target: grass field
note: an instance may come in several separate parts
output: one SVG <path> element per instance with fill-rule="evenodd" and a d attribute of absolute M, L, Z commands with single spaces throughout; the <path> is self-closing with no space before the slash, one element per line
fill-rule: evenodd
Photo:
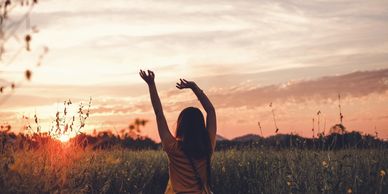
<path fill-rule="evenodd" d="M 270 150 L 266 149 L 258 150 L 249 149 L 247 150 L 232 150 L 216 152 L 212 160 L 213 188 L 214 192 L 223 194 L 234 193 L 325 193 L 388 193 L 387 173 L 388 167 L 388 150 L 355 150 L 323 151 L 295 150 L 291 149 L 283 150 Z M 56 146 L 49 146 L 37 150 L 9 151 L 1 154 L 0 167 L 0 183 L 1 193 L 36 193 L 41 192 L 52 193 L 163 193 L 168 177 L 167 156 L 161 151 L 132 151 L 119 149 L 101 150 L 94 151 Z"/>

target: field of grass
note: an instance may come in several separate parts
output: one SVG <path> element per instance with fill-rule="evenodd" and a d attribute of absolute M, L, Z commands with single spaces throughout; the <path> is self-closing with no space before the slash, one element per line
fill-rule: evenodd
<path fill-rule="evenodd" d="M 293 149 L 279 150 L 260 149 L 216 151 L 212 161 L 212 188 L 216 194 L 263 193 L 388 193 L 388 183 L 386 174 L 388 169 L 388 150 L 355 150 L 325 151 L 314 151 Z M 95 151 L 64 147 L 51 145 L 37 150 L 9 151 L 1 154 L 0 163 L 0 183 L 1 193 L 36 193 L 40 192 L 51 193 L 150 193 L 154 194 L 163 193 L 168 177 L 167 156 L 161 151 L 132 151 L 120 149 L 99 150 Z"/>

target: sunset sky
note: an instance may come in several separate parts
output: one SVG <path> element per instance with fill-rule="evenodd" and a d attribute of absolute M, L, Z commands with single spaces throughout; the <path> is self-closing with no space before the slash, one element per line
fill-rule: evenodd
<path fill-rule="evenodd" d="M 9 40 L 5 59 L 0 66 L 0 84 L 6 85 L 11 81 L 23 80 L 25 69 L 33 69 L 32 81 L 23 81 L 10 96 L 0 95 L 0 123 L 10 123 L 17 131 L 23 124 L 22 115 L 32 116 L 36 113 L 48 129 L 58 110 L 62 110 L 63 101 L 70 99 L 76 104 L 87 101 L 92 97 L 91 117 L 86 123 L 86 131 L 110 129 L 114 132 L 126 127 L 137 117 L 150 120 L 141 133 L 159 141 L 155 120 L 146 85 L 138 74 L 139 69 L 152 69 L 156 75 L 156 82 L 170 129 L 174 131 L 179 111 L 188 106 L 201 106 L 195 96 L 188 90 L 177 90 L 174 84 L 181 78 L 196 81 L 213 102 L 217 112 L 218 122 L 218 134 L 230 138 L 250 133 L 260 134 L 257 122 L 261 123 L 264 136 L 275 135 L 275 130 L 270 105 L 272 101 L 280 133 L 297 133 L 304 136 L 312 136 L 313 116 L 317 120 L 317 112 L 321 110 L 320 121 L 321 132 L 326 125 L 326 132 L 332 125 L 339 123 L 338 92 L 342 97 L 341 101 L 344 117 L 344 124 L 350 131 L 357 130 L 388 139 L 388 1 L 323 0 L 317 1 L 246 0 L 183 1 L 115 0 L 105 1 L 85 0 L 41 0 L 32 11 L 30 21 L 40 31 L 32 36 L 31 52 L 24 51 L 9 65 L 4 64 L 20 46 L 20 41 L 15 36 Z M 40 67 L 34 66 L 44 45 L 50 48 Z M 16 10 L 9 17 L 19 18 L 24 10 Z M 25 26 L 18 30 L 23 34 Z"/>

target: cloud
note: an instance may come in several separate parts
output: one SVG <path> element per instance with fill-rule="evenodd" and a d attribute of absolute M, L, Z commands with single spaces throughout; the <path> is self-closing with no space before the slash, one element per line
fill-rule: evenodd
<path fill-rule="evenodd" d="M 74 68 L 81 72 L 89 72 L 88 76 L 79 76 L 78 82 L 96 83 L 101 77 L 110 82 L 127 82 L 129 78 L 115 76 L 114 72 L 133 72 L 142 64 L 146 64 L 155 69 L 171 69 L 176 73 L 195 76 L 218 75 L 236 73 L 244 73 L 295 68 L 324 66 L 337 69 L 339 71 L 370 70 L 387 67 L 388 34 L 388 14 L 384 8 L 388 5 L 386 1 L 296 1 L 292 0 L 286 1 L 253 0 L 247 1 L 188 1 L 182 2 L 175 0 L 161 2 L 147 1 L 134 2 L 119 0 L 96 2 L 90 0 L 80 1 L 56 1 L 41 2 L 34 11 L 32 22 L 43 29 L 34 39 L 34 44 L 45 43 L 56 43 L 50 45 L 51 51 L 45 62 L 49 68 L 36 79 L 37 83 L 50 81 L 67 85 L 73 80 L 65 78 L 74 74 Z M 164 71 L 159 73 L 165 78 L 171 78 L 172 72 Z M 53 78 L 43 79 L 53 73 L 57 75 Z M 328 74 L 328 68 L 323 70 L 321 76 Z M 302 75 L 309 76 L 309 72 Z"/>
<path fill-rule="evenodd" d="M 16 119 L 17 114 L 13 112 L 0 112 L 0 116 L 1 120 L 0 119 L 0 124 L 2 124 L 2 122 L 10 121 L 14 119 Z"/>
<path fill-rule="evenodd" d="M 55 99 L 47 97 L 32 95 L 20 95 L 10 94 L 10 96 L 4 96 L 4 95 L 0 97 L 1 102 L 0 105 L 2 108 L 7 108 L 26 107 L 34 107 L 46 105 L 55 103 L 57 102 Z"/>
<path fill-rule="evenodd" d="M 288 101 L 301 102 L 309 100 L 315 100 L 317 101 L 331 99 L 336 99 L 339 93 L 345 98 L 348 97 L 363 97 L 373 93 L 384 94 L 388 89 L 387 79 L 388 75 L 388 69 L 382 69 L 384 70 L 368 71 L 361 71 L 343 75 L 333 76 L 328 76 L 317 79 L 309 80 L 290 81 L 284 84 L 263 86 L 254 88 L 244 89 L 239 88 L 234 91 L 227 91 L 227 89 L 222 92 L 210 94 L 214 100 L 216 105 L 220 108 L 224 107 L 257 106 L 267 105 L 271 102 L 277 101 L 283 103 Z"/>
<path fill-rule="evenodd" d="M 103 106 L 97 105 L 90 109 L 92 115 L 93 114 L 125 114 L 123 115 L 133 114 L 137 112 L 138 112 L 142 113 L 151 111 L 152 109 L 151 105 L 148 103 L 138 103 L 136 104 L 131 104 L 133 105 L 128 104 L 124 104 L 120 106 L 107 106 L 101 105 Z"/>
<path fill-rule="evenodd" d="M 307 79 L 298 78 L 298 75 L 307 71 L 314 75 L 316 71 L 319 74 L 320 68 L 316 69 L 305 69 L 256 73 L 218 76 L 207 76 L 194 79 L 214 100 L 219 107 L 260 106 L 276 100 L 283 101 L 288 100 L 303 101 L 311 99 L 336 99 L 339 92 L 344 97 L 359 97 L 366 96 L 372 93 L 384 93 L 388 88 L 388 69 L 384 69 L 372 71 L 358 71 L 348 74 L 334 75 L 317 78 L 313 76 Z M 128 113 L 132 111 L 149 111 L 150 107 L 147 105 L 149 102 L 148 90 L 144 84 L 134 84 L 132 85 L 97 85 L 77 86 L 35 85 L 24 88 L 19 88 L 17 93 L 2 107 L 18 107 L 46 105 L 69 99 L 76 101 L 85 101 L 91 96 L 94 104 L 102 106 L 97 108 L 95 112 L 115 112 Z M 165 105 L 167 111 L 176 111 L 197 101 L 196 97 L 187 90 L 179 90 L 175 88 L 175 82 L 158 83 L 159 94 Z M 280 76 L 277 82 L 270 82 L 266 80 L 273 76 Z"/>
<path fill-rule="evenodd" d="M 205 91 L 218 109 L 227 109 L 241 107 L 246 107 L 253 110 L 255 107 L 266 106 L 271 102 L 275 102 L 282 104 L 290 102 L 298 104 L 307 101 L 312 101 L 317 102 L 331 100 L 336 100 L 339 92 L 343 99 L 350 98 L 361 98 L 373 94 L 385 95 L 388 89 L 388 69 L 383 69 L 374 71 L 359 71 L 347 74 L 331 76 L 327 76 L 316 79 L 288 81 L 280 84 L 276 84 L 261 86 L 257 86 L 256 82 L 241 85 L 228 88 L 227 87 L 221 88 L 205 89 Z M 166 89 L 159 92 L 165 112 L 170 112 L 180 111 L 182 108 L 195 105 L 201 107 L 196 98 L 189 90 Z M 142 113 L 149 113 L 153 110 L 146 94 L 141 101 L 130 103 L 124 100 L 116 99 L 116 102 L 107 101 L 105 105 L 97 108 L 94 112 L 99 113 L 115 113 L 130 114 L 134 112 Z"/>

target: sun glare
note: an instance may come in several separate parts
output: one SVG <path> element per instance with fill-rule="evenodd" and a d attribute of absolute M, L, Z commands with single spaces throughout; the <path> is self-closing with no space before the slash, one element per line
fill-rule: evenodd
<path fill-rule="evenodd" d="M 65 134 L 63 134 L 59 136 L 58 139 L 60 141 L 64 143 L 69 141 L 70 140 L 70 136 Z"/>

